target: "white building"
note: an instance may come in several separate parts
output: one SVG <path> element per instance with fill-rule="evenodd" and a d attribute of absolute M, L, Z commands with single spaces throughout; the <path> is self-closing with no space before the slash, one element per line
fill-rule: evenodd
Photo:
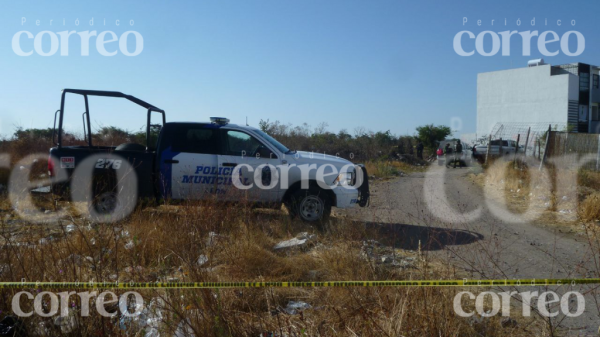
<path fill-rule="evenodd" d="M 489 135 L 492 130 L 497 123 L 542 124 L 563 125 L 573 132 L 600 133 L 600 122 L 598 108 L 600 101 L 599 76 L 599 67 L 581 63 L 575 63 L 556 66 L 544 64 L 542 59 L 534 63 L 530 62 L 530 67 L 483 73 L 478 74 L 477 83 L 477 136 Z"/>

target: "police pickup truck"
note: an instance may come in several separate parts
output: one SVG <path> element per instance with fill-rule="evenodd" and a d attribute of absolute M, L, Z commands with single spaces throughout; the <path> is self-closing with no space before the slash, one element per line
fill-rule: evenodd
<path fill-rule="evenodd" d="M 252 127 L 232 124 L 225 118 L 211 118 L 209 122 L 166 122 L 165 111 L 135 97 L 117 92 L 71 89 L 63 89 L 60 107 L 55 113 L 53 142 L 48 163 L 53 193 L 75 201 L 86 201 L 92 214 L 116 214 L 118 209 L 124 216 L 132 211 L 140 199 L 173 200 L 213 200 L 227 202 L 247 202 L 263 207 L 279 208 L 283 203 L 292 217 L 297 216 L 308 222 L 318 222 L 330 216 L 331 207 L 346 208 L 357 204 L 363 207 L 368 204 L 369 196 L 368 176 L 364 167 L 335 156 L 291 150 L 261 130 Z M 98 96 L 124 98 L 144 108 L 147 112 L 146 144 L 125 143 L 115 147 L 93 145 L 88 102 L 88 96 Z M 63 120 L 66 94 L 83 96 L 86 111 L 82 114 L 86 145 L 63 146 Z M 152 116 L 160 115 L 161 123 L 158 138 L 152 136 Z"/>

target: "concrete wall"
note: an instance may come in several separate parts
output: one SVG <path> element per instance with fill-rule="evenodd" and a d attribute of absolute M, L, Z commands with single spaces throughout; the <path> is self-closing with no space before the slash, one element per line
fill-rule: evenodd
<path fill-rule="evenodd" d="M 478 74 L 477 85 L 477 135 L 489 134 L 495 124 L 499 122 L 512 123 L 557 123 L 566 124 L 568 116 L 568 99 L 578 99 L 578 77 L 571 74 L 563 74 L 551 76 L 551 65 L 544 65 L 530 68 L 522 68 Z"/>

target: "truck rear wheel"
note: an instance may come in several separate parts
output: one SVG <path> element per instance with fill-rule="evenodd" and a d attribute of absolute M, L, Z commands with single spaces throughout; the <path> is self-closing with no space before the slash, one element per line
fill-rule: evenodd
<path fill-rule="evenodd" d="M 96 196 L 92 202 L 91 206 L 94 210 L 100 214 L 110 214 L 118 208 L 118 198 L 115 192 L 105 192 Z"/>
<path fill-rule="evenodd" d="M 310 188 L 306 190 L 301 189 L 293 193 L 290 199 L 286 204 L 286 207 L 292 217 L 299 216 L 302 221 L 310 223 L 317 223 L 328 219 L 331 213 L 332 202 L 326 192 L 317 188 Z"/>
<path fill-rule="evenodd" d="M 99 175 L 93 177 L 92 198 L 88 203 L 88 209 L 93 218 L 121 218 L 132 211 L 137 204 L 137 194 L 133 195 L 127 195 L 127 191 L 119 187 L 116 181 L 116 177 L 111 171 L 111 174 Z"/>

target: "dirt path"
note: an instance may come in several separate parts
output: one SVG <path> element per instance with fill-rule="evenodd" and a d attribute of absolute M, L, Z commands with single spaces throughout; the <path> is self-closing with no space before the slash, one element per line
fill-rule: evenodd
<path fill-rule="evenodd" d="M 415 248 L 415 242 L 420 240 L 421 247 L 464 270 L 472 278 L 492 278 L 496 279 L 598 277 L 598 252 L 592 253 L 585 236 L 562 233 L 557 227 L 528 223 L 515 223 L 500 219 L 490 211 L 485 199 L 483 189 L 468 178 L 473 169 L 448 169 L 432 165 L 426 173 L 415 173 L 393 180 L 376 182 L 372 188 L 372 202 L 369 208 L 349 210 L 342 212 L 355 219 L 367 222 L 367 226 L 375 226 L 386 232 L 402 238 L 400 248 Z M 597 304 L 598 297 L 586 294 L 586 310 L 581 317 L 563 319 L 560 325 L 578 335 L 591 334 L 597 337 L 599 324 Z M 545 288 L 535 287 L 513 289 L 517 290 L 545 292 Z M 572 289 L 564 287 L 547 289 L 562 294 Z M 571 290 L 584 291 L 588 288 L 575 287 Z M 565 318 L 559 315 L 558 320 Z"/>

